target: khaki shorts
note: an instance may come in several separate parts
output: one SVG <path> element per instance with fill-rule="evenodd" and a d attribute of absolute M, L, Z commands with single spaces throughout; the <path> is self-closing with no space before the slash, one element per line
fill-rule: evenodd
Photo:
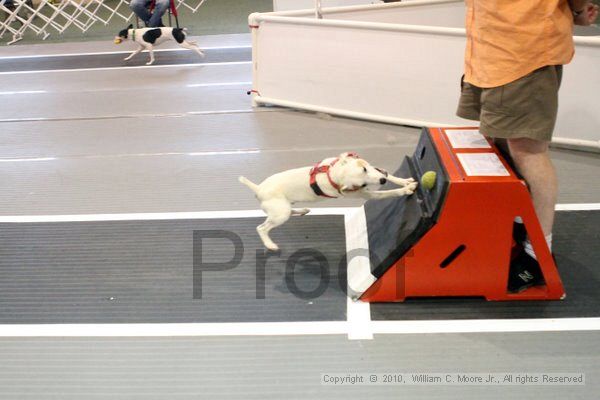
<path fill-rule="evenodd" d="M 498 138 L 529 138 L 542 141 L 551 141 L 557 115 L 558 103 L 558 92 L 562 76 L 562 66 L 545 66 L 517 80 L 502 86 L 491 88 L 480 88 L 465 82 L 461 78 L 461 96 L 457 112 L 458 117 L 480 121 L 480 131 L 486 136 Z"/>

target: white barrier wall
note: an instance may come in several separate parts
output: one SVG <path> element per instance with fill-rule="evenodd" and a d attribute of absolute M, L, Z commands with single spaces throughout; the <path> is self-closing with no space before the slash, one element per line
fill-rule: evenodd
<path fill-rule="evenodd" d="M 377 121 L 422 126 L 473 125 L 470 121 L 462 120 L 454 115 L 459 97 L 459 84 L 462 73 L 465 41 L 464 24 L 464 5 L 462 1 L 451 0 L 415 1 L 379 5 L 323 9 L 324 19 L 316 19 L 311 11 L 253 14 L 250 18 L 250 24 L 259 28 L 253 29 L 254 91 L 253 101 L 257 104 L 273 104 Z M 586 146 L 600 146 L 600 75 L 598 69 L 600 58 L 600 37 L 576 37 L 576 56 L 574 62 L 565 68 L 560 100 L 559 120 L 556 131 L 557 141 L 568 143 L 583 139 Z"/>
<path fill-rule="evenodd" d="M 560 91 L 559 102 L 559 110 L 555 135 L 559 137 L 594 141 L 600 149 L 600 37 L 576 37 L 576 47 L 575 56 L 572 62 L 564 67 L 563 79 Z"/>
<path fill-rule="evenodd" d="M 346 20 L 350 21 L 384 23 L 463 28 L 465 19 L 463 0 L 405 0 L 400 3 L 383 4 L 365 7 L 364 6 L 328 7 L 327 1 L 322 0 L 324 18 L 331 20 Z M 307 0 L 312 4 L 301 10 L 262 14 L 269 15 L 304 17 L 313 18 L 314 14 L 315 0 Z"/>
<path fill-rule="evenodd" d="M 274 11 L 280 11 L 297 10 L 313 8 L 315 7 L 315 0 L 273 0 L 273 7 Z M 379 3 L 381 2 L 377 0 L 322 0 L 322 7 L 333 7 L 346 6 L 361 5 Z"/>

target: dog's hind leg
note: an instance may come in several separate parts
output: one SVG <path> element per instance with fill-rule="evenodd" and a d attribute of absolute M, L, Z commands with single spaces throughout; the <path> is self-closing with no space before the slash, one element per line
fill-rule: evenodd
<path fill-rule="evenodd" d="M 187 41 L 184 40 L 184 41 L 180 43 L 180 46 L 187 49 L 193 50 L 198 53 L 201 57 L 204 57 L 205 55 L 195 43 Z"/>
<path fill-rule="evenodd" d="M 262 202 L 261 206 L 267 215 L 267 220 L 257 227 L 257 231 L 262 241 L 266 248 L 273 251 L 276 251 L 280 248 L 270 239 L 269 232 L 276 227 L 281 225 L 289 219 L 292 213 L 291 206 L 287 200 L 281 199 L 273 199 Z"/>
<path fill-rule="evenodd" d="M 311 209 L 305 208 L 301 209 L 292 209 L 291 214 L 293 216 L 302 216 L 307 214 L 311 211 L 309 210 Z"/>
<path fill-rule="evenodd" d="M 138 49 L 137 49 L 128 56 L 129 57 L 124 58 L 124 61 L 128 61 L 129 60 L 133 57 L 138 54 L 143 50 L 143 46 L 138 44 Z"/>

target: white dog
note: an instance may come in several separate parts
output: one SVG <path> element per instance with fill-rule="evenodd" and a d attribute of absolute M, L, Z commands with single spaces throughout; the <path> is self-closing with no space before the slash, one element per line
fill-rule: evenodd
<path fill-rule="evenodd" d="M 325 159 L 313 167 L 305 167 L 288 170 L 272 175 L 258 185 L 243 177 L 239 177 L 239 181 L 247 186 L 255 193 L 257 198 L 261 203 L 261 207 L 267 215 L 266 221 L 257 227 L 257 231 L 266 248 L 275 251 L 279 249 L 269 236 L 269 232 L 274 228 L 283 224 L 293 215 L 300 216 L 309 213 L 309 209 L 292 209 L 292 204 L 299 202 L 311 202 L 329 198 L 336 198 L 346 196 L 361 197 L 367 199 L 380 199 L 403 196 L 412 194 L 416 188 L 417 184 L 412 178 L 406 179 L 395 177 L 380 169 L 374 167 L 353 153 L 342 153 L 339 157 Z M 370 190 L 370 186 L 384 184 L 388 181 L 403 187 L 398 189 L 388 190 Z"/>
<path fill-rule="evenodd" d="M 123 60 L 127 61 L 145 49 L 149 51 L 150 60 L 146 65 L 152 65 L 155 60 L 153 50 L 154 47 L 168 40 L 175 40 L 181 47 L 196 51 L 202 58 L 204 54 L 200 49 L 195 42 L 187 41 L 186 38 L 185 28 L 162 27 L 158 28 L 147 28 L 133 29 L 133 25 L 130 24 L 126 29 L 121 30 L 114 40 L 114 44 L 119 44 L 124 40 L 130 39 L 138 44 L 138 49 L 133 52 Z"/>

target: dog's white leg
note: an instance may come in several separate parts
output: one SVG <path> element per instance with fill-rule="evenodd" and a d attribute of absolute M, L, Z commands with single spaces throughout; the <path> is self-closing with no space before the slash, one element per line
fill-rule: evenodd
<path fill-rule="evenodd" d="M 305 208 L 301 209 L 292 209 L 291 214 L 293 216 L 302 216 L 307 214 L 311 211 L 309 210 L 311 209 Z"/>
<path fill-rule="evenodd" d="M 180 46 L 184 48 L 196 51 L 201 57 L 204 57 L 205 55 L 200 49 L 199 47 L 195 45 L 196 44 L 185 40 L 181 43 L 180 42 Z"/>
<path fill-rule="evenodd" d="M 274 199 L 272 200 L 265 201 L 260 205 L 267 215 L 265 222 L 257 227 L 257 231 L 262 241 L 266 248 L 273 251 L 276 251 L 280 248 L 270 239 L 269 232 L 276 227 L 281 225 L 289 219 L 292 213 L 291 206 L 287 200 L 283 199 Z"/>
<path fill-rule="evenodd" d="M 145 65 L 151 65 L 153 64 L 155 60 L 153 52 L 153 48 L 154 47 L 150 46 L 147 48 L 150 56 L 150 61 Z"/>
<path fill-rule="evenodd" d="M 128 56 L 129 57 L 124 58 L 124 61 L 128 61 L 129 60 L 133 57 L 138 54 L 143 50 L 143 46 L 138 44 L 138 49 L 137 49 Z"/>
<path fill-rule="evenodd" d="M 389 181 L 399 186 L 403 187 L 415 182 L 416 181 L 412 178 L 407 179 L 396 177 L 390 174 L 385 178 Z"/>

